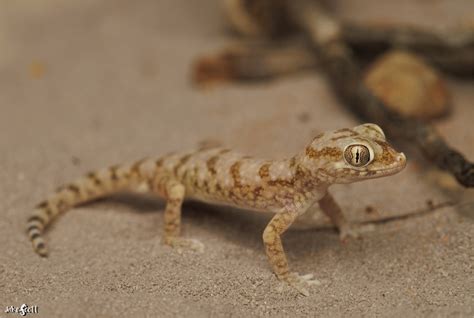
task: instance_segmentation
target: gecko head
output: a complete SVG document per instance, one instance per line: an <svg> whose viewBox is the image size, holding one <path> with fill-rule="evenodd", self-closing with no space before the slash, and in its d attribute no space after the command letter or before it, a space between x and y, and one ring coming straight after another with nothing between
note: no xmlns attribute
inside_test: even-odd
<svg viewBox="0 0 474 318"><path fill-rule="evenodd" d="M391 175L400 172L406 165L406 158L404 154L395 150L386 140L385 135L381 128L377 125L369 123L357 126L351 129L341 129L321 134L315 137L310 144L306 147L301 160L301 166L312 172L320 178L326 178L328 183L348 183Z"/></svg>

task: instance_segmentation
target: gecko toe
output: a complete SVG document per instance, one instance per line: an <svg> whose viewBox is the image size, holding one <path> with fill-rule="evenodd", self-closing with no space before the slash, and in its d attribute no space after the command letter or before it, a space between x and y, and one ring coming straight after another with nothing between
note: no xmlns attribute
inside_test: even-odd
<svg viewBox="0 0 474 318"><path fill-rule="evenodd" d="M177 248L178 252L182 252L184 250L191 250L200 253L204 252L204 244L200 242L201 241L195 239L181 238L170 238L164 241L166 242L164 243L174 248Z"/></svg>
<svg viewBox="0 0 474 318"><path fill-rule="evenodd" d="M341 242L345 244L354 239L361 239L362 237L359 230L353 226L348 224L347 226L343 226L340 230L339 238Z"/></svg>
<svg viewBox="0 0 474 318"><path fill-rule="evenodd" d="M312 279L314 276L314 275L310 273L311 274L308 274L300 276L301 278L307 281Z"/></svg>
<svg viewBox="0 0 474 318"><path fill-rule="evenodd" d="M203 243L198 240L194 239L188 239L189 248L194 251L198 252L199 253L203 253L205 248Z"/></svg>
<svg viewBox="0 0 474 318"><path fill-rule="evenodd" d="M310 295L309 288L310 286L315 285L317 285L315 286L322 284L318 281L320 280L315 279L313 274L300 275L297 273L290 273L289 275L282 279L284 281L293 288L305 296L309 296Z"/></svg>

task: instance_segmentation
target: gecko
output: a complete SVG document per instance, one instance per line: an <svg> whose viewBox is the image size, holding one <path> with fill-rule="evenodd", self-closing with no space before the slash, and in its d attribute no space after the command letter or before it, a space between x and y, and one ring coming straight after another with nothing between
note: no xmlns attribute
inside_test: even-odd
<svg viewBox="0 0 474 318"><path fill-rule="evenodd" d="M73 182L61 187L46 200L38 204L27 222L27 234L37 254L46 257L48 253L43 234L48 225L60 215L75 206L122 191L150 192L165 199L162 242L172 247L202 251L204 246L200 241L181 236L181 207L185 199L197 200L212 204L233 206L259 212L270 212L274 214L262 234L264 246L271 267L278 279L288 284L304 295L309 295L309 287L317 282L312 274L302 275L290 271L286 255L282 243L282 236L297 218L306 212L316 202L338 229L342 241L355 234L332 195L328 191L328 187L334 184L350 183L392 175L402 170L406 165L406 156L401 152L397 152L386 140L383 130L378 125L367 123L350 129L346 128L322 133L316 136L298 153L288 159L270 160L251 157L220 147L205 147L186 153L173 153L157 158L145 158L129 164L115 165L105 169L89 173Z"/></svg>

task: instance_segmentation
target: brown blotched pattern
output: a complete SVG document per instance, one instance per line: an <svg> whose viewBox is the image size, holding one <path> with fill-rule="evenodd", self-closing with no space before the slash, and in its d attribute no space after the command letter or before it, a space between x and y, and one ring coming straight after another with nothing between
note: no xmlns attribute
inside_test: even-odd
<svg viewBox="0 0 474 318"><path fill-rule="evenodd" d="M325 147L320 150L315 149L311 147L307 147L306 150L306 154L309 158L313 159L317 159L321 157L325 157L340 158L342 155L342 150L336 147Z"/></svg>
<svg viewBox="0 0 474 318"><path fill-rule="evenodd" d="M389 164L393 162L396 158L395 159L396 154L394 152L392 147L386 142L378 140L374 140L381 148L382 146L382 152L378 153L377 155L377 159L382 163Z"/></svg>
<svg viewBox="0 0 474 318"><path fill-rule="evenodd" d="M308 294L307 287L311 282L310 276L301 276L290 272L280 236L290 227L294 220L316 202L321 200L323 210L336 224L341 231L341 237L347 234L346 222L336 203L330 196L326 189L333 183L347 183L396 173L404 167L405 156L396 152L385 140L383 133L379 127L371 124L366 124L349 129L344 129L319 134L299 153L288 159L280 160L265 160L239 154L226 149L211 147L202 147L194 152L179 154L172 153L157 159L144 158L128 165L114 165L107 169L88 173L84 177L59 188L56 193L36 206L35 210L27 222L27 232L35 250L41 256L47 256L47 250L43 237L43 233L47 226L63 212L79 204L125 190L154 192L166 200L164 219L163 242L173 247L203 250L203 245L196 240L182 238L180 234L182 202L186 199L193 199L211 203L231 205L258 211L272 212L276 214L265 229L263 239L269 260L276 275L304 294ZM346 146L363 143L364 147L370 148L374 156L368 165L363 167L355 167L344 161L342 154Z"/></svg>

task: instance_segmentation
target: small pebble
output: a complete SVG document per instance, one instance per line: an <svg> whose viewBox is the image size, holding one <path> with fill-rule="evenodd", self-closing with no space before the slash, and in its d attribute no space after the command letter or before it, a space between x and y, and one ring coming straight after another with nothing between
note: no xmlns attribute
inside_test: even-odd
<svg viewBox="0 0 474 318"><path fill-rule="evenodd" d="M444 81L438 72L416 55L408 52L400 51L391 51L383 55L372 64L365 76L364 82L372 91L372 92L384 102L388 108L406 117L414 117L422 119L429 119L445 115L449 110L450 94Z"/></svg>

